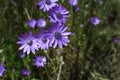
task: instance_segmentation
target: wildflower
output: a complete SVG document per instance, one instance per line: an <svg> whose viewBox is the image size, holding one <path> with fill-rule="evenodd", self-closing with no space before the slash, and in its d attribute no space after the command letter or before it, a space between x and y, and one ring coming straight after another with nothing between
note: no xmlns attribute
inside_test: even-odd
<svg viewBox="0 0 120 80"><path fill-rule="evenodd" d="M20 58L24 58L25 57L25 53L21 52L20 54Z"/></svg>
<svg viewBox="0 0 120 80"><path fill-rule="evenodd" d="M77 6L74 6L73 8L75 12L77 12L81 9Z"/></svg>
<svg viewBox="0 0 120 80"><path fill-rule="evenodd" d="M91 25L92 24L95 26L99 24L100 23L100 19L97 17L94 17L90 18Z"/></svg>
<svg viewBox="0 0 120 80"><path fill-rule="evenodd" d="M36 65L38 67L44 67L44 66L46 63L46 57L44 56L36 56L34 60L34 65Z"/></svg>
<svg viewBox="0 0 120 80"><path fill-rule="evenodd" d="M59 0L42 0L40 1L36 4L40 7L38 8L44 10L44 12L48 11L53 7L57 5L57 3L55 3Z"/></svg>
<svg viewBox="0 0 120 80"><path fill-rule="evenodd" d="M66 22L66 18L70 16L68 15L69 13L70 12L61 5L59 5L54 7L49 11L50 14L49 19L50 17L50 22L55 23L57 22L61 24L61 23L65 23Z"/></svg>
<svg viewBox="0 0 120 80"><path fill-rule="evenodd" d="M33 28L34 28L36 24L36 20L34 19L32 19L28 21L27 24L29 26Z"/></svg>
<svg viewBox="0 0 120 80"><path fill-rule="evenodd" d="M51 41L47 38L47 36L46 32L41 30L39 33L37 38L39 39L39 47L44 50L48 50L49 46L49 42Z"/></svg>
<svg viewBox="0 0 120 80"><path fill-rule="evenodd" d="M30 70L23 69L21 73L22 73L22 75L26 76L30 75Z"/></svg>
<svg viewBox="0 0 120 80"><path fill-rule="evenodd" d="M114 43L118 43L120 40L120 39L116 37L113 39Z"/></svg>
<svg viewBox="0 0 120 80"><path fill-rule="evenodd" d="M46 21L43 19L41 18L37 20L36 26L39 27L45 27L46 25Z"/></svg>
<svg viewBox="0 0 120 80"><path fill-rule="evenodd" d="M21 40L16 43L21 45L19 49L20 50L24 49L23 50L23 53L27 52L28 55L30 52L30 51L34 54L35 54L35 50L38 50L38 44L39 46L38 40L32 33L31 31L29 34L26 34L26 33L18 37L19 40Z"/></svg>
<svg viewBox="0 0 120 80"><path fill-rule="evenodd" d="M3 64L0 63L0 77L2 77L2 76L6 70Z"/></svg>
<svg viewBox="0 0 120 80"><path fill-rule="evenodd" d="M59 47L62 48L64 44L66 47L68 42L69 42L68 36L69 34L70 36L71 32L64 32L66 31L68 27L66 27L63 25L59 25L58 23L54 23L50 29L47 31L49 31L49 35L47 36L51 39L50 42L50 46L53 46L54 49L57 45L57 43Z"/></svg>
<svg viewBox="0 0 120 80"><path fill-rule="evenodd" d="M68 0L69 5L74 6L76 6L78 2L78 0Z"/></svg>

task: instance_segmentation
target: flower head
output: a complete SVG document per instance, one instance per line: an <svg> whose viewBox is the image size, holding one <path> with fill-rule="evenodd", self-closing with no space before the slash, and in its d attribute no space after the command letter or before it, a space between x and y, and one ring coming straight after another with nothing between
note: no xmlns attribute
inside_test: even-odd
<svg viewBox="0 0 120 80"><path fill-rule="evenodd" d="M45 27L46 25L46 21L43 19L41 18L37 20L36 26L39 27Z"/></svg>
<svg viewBox="0 0 120 80"><path fill-rule="evenodd" d="M113 40L115 44L116 43L120 42L120 39L117 37L116 36Z"/></svg>
<svg viewBox="0 0 120 80"><path fill-rule="evenodd" d="M49 19L50 17L50 22L55 23L57 22L61 24L66 22L66 18L69 17L69 11L62 6L63 5L57 5L59 6L54 6L49 12L50 14Z"/></svg>
<svg viewBox="0 0 120 80"><path fill-rule="evenodd" d="M53 27L50 27L49 31L48 29L49 35L48 36L50 39L50 46L53 46L54 49L57 45L57 43L59 47L62 48L64 44L66 47L68 42L69 42L68 35L72 34L70 33L72 32L64 32L66 31L68 27L63 26L65 25L60 25L57 23L55 23L51 26Z"/></svg>
<svg viewBox="0 0 120 80"><path fill-rule="evenodd" d="M29 26L33 28L34 28L36 24L36 20L34 19L32 19L28 21L27 24Z"/></svg>
<svg viewBox="0 0 120 80"><path fill-rule="evenodd" d="M0 77L2 77L2 76L6 70L3 64L0 63Z"/></svg>
<svg viewBox="0 0 120 80"><path fill-rule="evenodd" d="M25 53L21 52L20 54L20 58L24 58L25 57Z"/></svg>
<svg viewBox="0 0 120 80"><path fill-rule="evenodd" d="M46 63L46 57L44 56L36 56L36 58L34 60L34 65L36 65L38 67L44 67L44 66Z"/></svg>
<svg viewBox="0 0 120 80"><path fill-rule="evenodd" d="M26 33L18 37L19 40L21 40L16 43L21 45L19 49L20 50L24 49L23 50L23 53L27 52L28 55L30 52L30 51L34 54L35 54L35 50L38 50L38 44L39 46L38 40L32 33L31 31L29 34L26 34Z"/></svg>
<svg viewBox="0 0 120 80"><path fill-rule="evenodd" d="M73 8L75 12L78 12L80 10L79 6L74 6Z"/></svg>
<svg viewBox="0 0 120 80"><path fill-rule="evenodd" d="M49 42L51 41L47 38L47 35L45 31L41 30L38 35L37 37L39 40L39 47L44 50L48 50L49 46Z"/></svg>
<svg viewBox="0 0 120 80"><path fill-rule="evenodd" d="M97 17L94 17L90 18L91 25L92 24L95 26L99 24L100 23L100 19Z"/></svg>
<svg viewBox="0 0 120 80"><path fill-rule="evenodd" d="M22 73L22 75L26 76L30 75L30 70L23 69L21 73Z"/></svg>
<svg viewBox="0 0 120 80"><path fill-rule="evenodd" d="M55 3L59 0L42 0L40 1L36 4L40 7L38 8L41 9L45 11L48 11L53 7L57 5L57 3Z"/></svg>
<svg viewBox="0 0 120 80"><path fill-rule="evenodd" d="M68 3L72 6L76 6L78 2L78 0L68 0Z"/></svg>

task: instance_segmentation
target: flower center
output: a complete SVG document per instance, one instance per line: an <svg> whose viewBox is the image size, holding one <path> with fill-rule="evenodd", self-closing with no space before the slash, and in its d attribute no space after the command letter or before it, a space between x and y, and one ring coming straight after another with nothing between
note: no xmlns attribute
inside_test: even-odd
<svg viewBox="0 0 120 80"><path fill-rule="evenodd" d="M34 42L30 39L29 40L28 38L27 43L30 47L33 43Z"/></svg>
<svg viewBox="0 0 120 80"><path fill-rule="evenodd" d="M49 5L51 4L51 0L45 0L45 3Z"/></svg>
<svg viewBox="0 0 120 80"><path fill-rule="evenodd" d="M59 32L55 32L54 35L57 40L61 39L61 33Z"/></svg>
<svg viewBox="0 0 120 80"><path fill-rule="evenodd" d="M58 19L62 19L63 17L61 13L57 13L56 15Z"/></svg>
<svg viewBox="0 0 120 80"><path fill-rule="evenodd" d="M47 39L46 38L42 38L42 42L45 43L47 42Z"/></svg>

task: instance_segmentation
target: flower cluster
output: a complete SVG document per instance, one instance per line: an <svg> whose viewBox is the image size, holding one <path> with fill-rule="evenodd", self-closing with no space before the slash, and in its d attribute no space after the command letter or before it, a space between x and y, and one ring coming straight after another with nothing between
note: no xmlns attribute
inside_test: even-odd
<svg viewBox="0 0 120 80"><path fill-rule="evenodd" d="M28 33L23 34L18 37L19 41L16 43L21 45L19 49L19 50L23 50L23 54L24 53L30 54L32 52L33 54L40 49L44 50L48 50L50 46L51 47L56 48L58 44L59 49L60 48L63 48L63 44L65 46L67 46L69 41L68 36L69 35L72 33L70 32L65 31L69 28L64 24L67 22L67 18L69 17L69 12L65 7L60 4L57 4L57 1L59 0L40 0L37 4L38 7L39 5L39 9L43 10L44 12L48 12L49 15L48 18L51 24L47 28L46 26L47 22L44 19L40 18L37 20L33 18L27 22L27 25L32 28L39 27L40 29L39 33L35 34L31 33L33 32L31 31ZM44 28L45 26L45 29L42 28Z"/></svg>
<svg viewBox="0 0 120 80"><path fill-rule="evenodd" d="M27 25L32 28L35 28L36 25L38 27L41 28L46 26L46 21L44 19L40 18L38 20L32 19L27 22Z"/></svg>
<svg viewBox="0 0 120 80"><path fill-rule="evenodd" d="M60 4L56 3L59 1L57 0L40 0L40 1L36 3L40 10L44 10L43 11L48 13L49 15L48 14L48 19L50 23L51 24L47 26L47 21L45 19L41 18L37 19L33 18L27 21L27 25L31 28L34 28L28 33L22 34L18 37L19 41L16 43L22 46L18 47L20 48L18 49L23 51L20 53L20 57L23 58L25 57L25 53L30 54L32 52L34 55L39 49L44 50L49 50L50 47L55 48L58 46L59 48L63 48L63 46L67 46L70 41L69 42L68 35L69 35L72 33L67 31L68 27L64 25L67 21L68 16L69 18L69 12L65 7ZM44 64L45 66L47 60L45 56L36 56L34 60L34 65L38 67L44 67ZM30 73L30 71L26 70L22 70L22 74L25 75L29 75ZM36 26L36 28L34 31L35 33L35 31L37 28L37 32L39 33L33 34L32 30L35 28ZM39 28L38 30L37 27L38 28ZM38 31L39 30L39 32Z"/></svg>

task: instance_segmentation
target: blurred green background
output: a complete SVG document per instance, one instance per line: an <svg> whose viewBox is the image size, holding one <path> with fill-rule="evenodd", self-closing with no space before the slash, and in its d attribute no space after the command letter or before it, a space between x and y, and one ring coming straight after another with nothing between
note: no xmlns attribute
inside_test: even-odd
<svg viewBox="0 0 120 80"><path fill-rule="evenodd" d="M120 38L120 0L103 0L103 3L100 2L100 0L78 0L78 6L80 7L80 11L76 12L73 11L73 7L69 5L67 0L59 0L58 4L61 4L67 8L70 12L70 17L66 25L69 27L69 31L73 32L73 35L70 36L70 42L68 46L63 48L64 49L51 49L47 52L40 50L34 55L32 54L28 55L23 59L22 60L19 56L20 51L18 51L18 47L20 46L15 43L18 41L17 37L22 33L29 32L30 28L26 25L26 22L30 19L28 18L33 18L33 17L37 19L40 17L45 19L45 20L49 21L48 16L48 14L43 12L43 11L37 9L36 2L40 1L38 0L0 0L0 63L4 64L6 68L6 72L5 73L0 79L1 80L120 80L120 42L115 43L114 40L115 37ZM36 68L33 63L33 58L34 60L35 55L40 55L38 54L47 56L47 63L44 68ZM98 16L99 17L101 21L99 25L95 27L91 25L89 19L94 16ZM30 69L31 73L29 76L24 76L20 73L22 69ZM81 25L85 25L82 28ZM56 53L60 53L61 54L56 54Z"/></svg>

